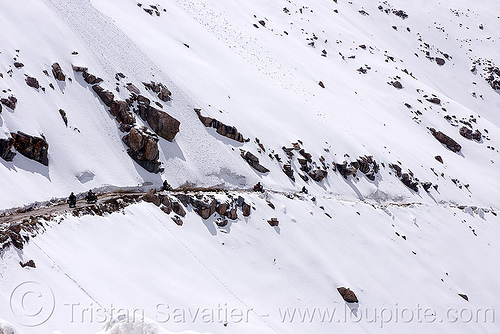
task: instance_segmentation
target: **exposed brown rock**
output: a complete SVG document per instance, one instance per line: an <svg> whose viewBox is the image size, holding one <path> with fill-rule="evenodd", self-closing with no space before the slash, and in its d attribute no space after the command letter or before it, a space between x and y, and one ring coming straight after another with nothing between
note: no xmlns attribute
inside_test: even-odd
<svg viewBox="0 0 500 334"><path fill-rule="evenodd" d="M17 101L17 98L16 98L12 95L7 98L4 98L0 99L0 102L4 105L12 110L15 110ZM2 109L1 105L0 104L0 113Z"/></svg>
<svg viewBox="0 0 500 334"><path fill-rule="evenodd" d="M105 105L109 107L111 106L111 104L114 100L114 96L112 92L108 91L105 90L105 89L98 85L93 85L92 88L100 98Z"/></svg>
<svg viewBox="0 0 500 334"><path fill-rule="evenodd" d="M59 109L59 113L61 116L66 126L68 126L68 121L66 113L63 109Z"/></svg>
<svg viewBox="0 0 500 334"><path fill-rule="evenodd" d="M179 216L176 215L171 218L178 226L182 226L183 225L183 221L182 220Z"/></svg>
<svg viewBox="0 0 500 334"><path fill-rule="evenodd" d="M60 81L65 81L65 77L66 78L60 66L56 61L53 65L52 63L52 71L54 78L55 78Z"/></svg>
<svg viewBox="0 0 500 334"><path fill-rule="evenodd" d="M247 217L250 216L251 212L251 206L249 204L245 203L244 202L242 206L243 216Z"/></svg>
<svg viewBox="0 0 500 334"><path fill-rule="evenodd" d="M110 113L114 116L115 116L118 121L123 124L127 124L131 125L135 124L135 118L131 111L127 102L122 100L117 100L119 101L112 101L110 105Z"/></svg>
<svg viewBox="0 0 500 334"><path fill-rule="evenodd" d="M279 222L277 218L270 218L272 219L268 220L269 225L274 227L279 225Z"/></svg>
<svg viewBox="0 0 500 334"><path fill-rule="evenodd" d="M91 85L93 85L101 83L104 80L100 78L95 76L95 75L89 73L85 70L82 74L85 81L87 83Z"/></svg>
<svg viewBox="0 0 500 334"><path fill-rule="evenodd" d="M260 166L259 160L255 155L250 152L246 152L243 150L241 150L241 155L244 160L248 162L249 165L257 171L261 173L266 173L270 171L265 167L261 165Z"/></svg>
<svg viewBox="0 0 500 334"><path fill-rule="evenodd" d="M210 127L215 128L217 133L221 135L237 141L242 142L249 141L249 139L245 139L241 133L239 133L235 126L229 126L213 118L201 116L201 109L194 109L198 116L200 120L206 127Z"/></svg>
<svg viewBox="0 0 500 334"><path fill-rule="evenodd" d="M435 155L435 158L438 162L443 163L443 160L441 156L437 155L436 157Z"/></svg>
<svg viewBox="0 0 500 334"><path fill-rule="evenodd" d="M345 301L349 303L358 303L358 299L354 292L348 288L343 287L339 287L337 290Z"/></svg>
<svg viewBox="0 0 500 334"><path fill-rule="evenodd" d="M146 119L152 130L156 133L161 137L171 142L179 131L180 122L176 119L165 112L159 110L152 107L147 108L147 114Z"/></svg>
<svg viewBox="0 0 500 334"><path fill-rule="evenodd" d="M26 157L32 160L39 162L44 165L48 167L48 150L49 146L45 139L28 135L22 132L18 131L17 133L11 133L14 140L14 146L17 151Z"/></svg>
<svg viewBox="0 0 500 334"><path fill-rule="evenodd" d="M439 98L433 97L434 98L430 98L426 99L428 102L439 105L441 104L441 100Z"/></svg>
<svg viewBox="0 0 500 334"><path fill-rule="evenodd" d="M430 130L432 134L437 140L443 144L449 149L454 152L458 152L461 150L461 146L455 141L450 137L446 135L440 131L436 131L436 130L432 128L428 129Z"/></svg>
<svg viewBox="0 0 500 334"><path fill-rule="evenodd" d="M37 79L33 77L27 76L26 79L26 83L27 85L36 89L39 89L40 87L40 85Z"/></svg>
<svg viewBox="0 0 500 334"><path fill-rule="evenodd" d="M461 294L459 293L458 295L467 301L469 301L468 296L465 294Z"/></svg>
<svg viewBox="0 0 500 334"><path fill-rule="evenodd" d="M157 173L160 171L160 162L158 162L159 153L158 146L158 140L157 136L151 133L145 128L132 127L129 134L125 135L123 138L124 143L130 148L127 152L137 163L150 172Z"/></svg>
<svg viewBox="0 0 500 334"><path fill-rule="evenodd" d="M13 148L14 144L14 139L12 138L9 138L5 139L0 139L0 157L6 161L12 161L16 153L12 152L11 149Z"/></svg>

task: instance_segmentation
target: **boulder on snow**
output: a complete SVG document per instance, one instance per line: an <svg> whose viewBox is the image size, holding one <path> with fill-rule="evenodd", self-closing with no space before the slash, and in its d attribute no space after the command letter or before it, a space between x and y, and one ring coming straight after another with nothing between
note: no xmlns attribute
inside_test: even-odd
<svg viewBox="0 0 500 334"><path fill-rule="evenodd" d="M339 293L346 302L351 303L357 303L359 302L354 292L348 288L342 287L337 288L337 289Z"/></svg>
<svg viewBox="0 0 500 334"><path fill-rule="evenodd" d="M257 171L261 173L266 173L270 171L267 168L263 166L259 163L259 159L255 155L250 152L246 152L243 150L241 150L241 155L244 160L253 168Z"/></svg>
<svg viewBox="0 0 500 334"><path fill-rule="evenodd" d="M0 102L4 105L12 110L15 110L17 101L17 98L12 95L7 98L4 98L0 99ZM0 104L0 113L2 109L1 105Z"/></svg>
<svg viewBox="0 0 500 334"><path fill-rule="evenodd" d="M242 206L243 216L247 217L250 216L251 212L251 206L245 202Z"/></svg>
<svg viewBox="0 0 500 334"><path fill-rule="evenodd" d="M460 145L450 137L446 135L440 131L436 131L435 129L431 128L429 130L435 138L449 149L454 152L456 153L460 151L461 149L461 145Z"/></svg>
<svg viewBox="0 0 500 334"><path fill-rule="evenodd" d="M13 148L14 144L14 139L12 138L9 138L5 139L0 139L0 157L6 161L12 161L16 153L12 152L11 149Z"/></svg>
<svg viewBox="0 0 500 334"><path fill-rule="evenodd" d="M22 132L18 131L17 133L11 133L12 137L14 140L14 146L16 150L24 156L30 159L38 162L48 167L48 148L49 146L45 139L28 135Z"/></svg>
<svg viewBox="0 0 500 334"><path fill-rule="evenodd" d="M270 218L272 219L268 220L269 225L275 227L279 225L279 222L277 218Z"/></svg>
<svg viewBox="0 0 500 334"><path fill-rule="evenodd" d="M130 148L127 152L132 158L135 161L141 166L150 172L155 173L160 172L160 162L158 162L159 153L157 136L151 133L145 128L132 127L129 133L122 138L123 142Z"/></svg>
<svg viewBox="0 0 500 334"><path fill-rule="evenodd" d="M236 127L227 125L213 118L201 116L201 109L196 108L194 109L197 114L200 120L204 125L206 127L211 127L215 129L217 133L228 138L241 142L249 141L249 139L245 139L241 133L239 133Z"/></svg>
<svg viewBox="0 0 500 334"><path fill-rule="evenodd" d="M172 142L176 135L179 131L180 122L176 119L165 112L164 112L152 107L148 107L147 112L146 119L152 130L161 137L168 141Z"/></svg>
<svg viewBox="0 0 500 334"><path fill-rule="evenodd" d="M65 81L65 77L66 78L59 64L60 63L54 62L56 63L52 64L52 72L55 79L59 81Z"/></svg>
<svg viewBox="0 0 500 334"><path fill-rule="evenodd" d="M36 89L39 89L40 87L40 85L37 79L33 77L27 76L26 79L26 83L27 85Z"/></svg>
<svg viewBox="0 0 500 334"><path fill-rule="evenodd" d="M98 96L99 96L102 101L106 106L110 107L112 102L114 101L114 96L112 92L106 90L100 86L99 85L95 85L91 87Z"/></svg>
<svg viewBox="0 0 500 334"><path fill-rule="evenodd" d="M122 100L118 100L120 101L112 101L110 105L110 113L122 124L126 124L131 125L135 124L135 118L131 111L127 102Z"/></svg>

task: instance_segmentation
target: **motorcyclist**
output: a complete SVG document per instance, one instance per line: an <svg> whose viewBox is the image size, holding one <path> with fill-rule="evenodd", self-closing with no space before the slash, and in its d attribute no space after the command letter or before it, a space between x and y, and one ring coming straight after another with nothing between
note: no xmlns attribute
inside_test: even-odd
<svg viewBox="0 0 500 334"><path fill-rule="evenodd" d="M263 187L259 181L256 185L255 184L253 190L256 191L263 192L263 190L264 192Z"/></svg>
<svg viewBox="0 0 500 334"><path fill-rule="evenodd" d="M76 197L73 192L72 192L68 198L67 202L68 202L70 208L72 207L76 207Z"/></svg>
<svg viewBox="0 0 500 334"><path fill-rule="evenodd" d="M171 187L166 179L165 181L164 179L163 184L162 190L167 191L172 191L172 187Z"/></svg>
<svg viewBox="0 0 500 334"><path fill-rule="evenodd" d="M96 194L91 190L89 190L86 196L87 203L91 204L96 202L97 198Z"/></svg>

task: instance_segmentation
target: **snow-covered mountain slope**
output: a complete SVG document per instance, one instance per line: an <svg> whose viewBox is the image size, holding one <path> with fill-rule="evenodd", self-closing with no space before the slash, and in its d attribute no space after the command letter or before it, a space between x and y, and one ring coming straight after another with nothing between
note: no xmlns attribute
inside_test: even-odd
<svg viewBox="0 0 500 334"><path fill-rule="evenodd" d="M267 194L275 209L257 195L243 195L253 208L251 217L230 220L229 228L217 228L215 216L202 220L188 204L183 228L151 204L139 203L105 217L66 217L59 226L50 221L46 232L30 240L22 251L11 247L2 252L0 316L27 333L51 332L94 333L111 318L111 303L125 310L142 309L146 316L168 330L183 331L242 333L420 332L493 333L498 329L494 321L448 321L447 310L496 310L498 227L500 188L500 60L499 56L500 4L491 1L422 3L413 1L298 1L158 0L153 4L132 0L30 0L0 3L0 107L0 211L95 189L160 186L165 179L172 185L230 189L235 198L258 181L273 192ZM290 321L280 318L282 310L338 309L349 317L357 310L346 309L337 287L351 287L360 300L358 313L413 308L418 305L434 310L440 324L393 320L383 326L380 321ZM12 292L24 282L36 282L53 294L55 307L43 326L31 327L18 318L10 303ZM161 302L189 313L203 308L216 309L220 303L248 314L249 321L191 321L163 321L155 308ZM105 321L68 321L68 303L78 303L91 311L106 309ZM149 331L141 321L131 330L127 321L103 328L110 333ZM21 268L18 263L34 259L37 269ZM65 77L62 81L51 68L57 61ZM106 100L99 87L113 94L114 104ZM273 229L266 221L276 216L281 224ZM180 122L177 133L174 124L161 110ZM306 186L310 196L293 195ZM169 96L161 96L156 89L168 88ZM235 132L246 140L233 140ZM468 304L458 293L469 295Z"/></svg>

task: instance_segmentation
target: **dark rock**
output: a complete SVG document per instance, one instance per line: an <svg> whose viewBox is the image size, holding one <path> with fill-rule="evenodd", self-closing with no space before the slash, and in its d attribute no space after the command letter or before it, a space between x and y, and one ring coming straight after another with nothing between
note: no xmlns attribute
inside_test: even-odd
<svg viewBox="0 0 500 334"><path fill-rule="evenodd" d="M30 260L24 263L22 262L19 262L21 266L21 267L25 268L26 267L36 268L35 262L32 260Z"/></svg>
<svg viewBox="0 0 500 334"><path fill-rule="evenodd" d="M435 59L436 63L440 66L443 66L445 64L445 60L441 58L437 57Z"/></svg>
<svg viewBox="0 0 500 334"><path fill-rule="evenodd" d="M206 127L210 127L215 128L217 133L221 135L237 141L242 142L249 141L249 139L245 140L242 134L238 132L235 126L229 126L215 119L209 117L205 117L201 115L201 109L196 108L194 109L198 116L200 120Z"/></svg>
<svg viewBox="0 0 500 334"><path fill-rule="evenodd" d="M112 92L104 90L105 89L98 85L93 85L92 88L100 98L105 105L109 107L111 106L111 104L114 100L114 96Z"/></svg>
<svg viewBox="0 0 500 334"><path fill-rule="evenodd" d="M393 87L398 88L396 89L401 89L403 88L402 84L398 81L393 81L395 82L392 82Z"/></svg>
<svg viewBox="0 0 500 334"><path fill-rule="evenodd" d="M135 118L130 109L127 102L122 100L117 100L119 101L112 101L110 105L110 113L114 116L115 116L118 121L123 124L127 124L131 125L135 124Z"/></svg>
<svg viewBox="0 0 500 334"><path fill-rule="evenodd" d="M66 126L68 126L68 121L66 113L63 109L59 109L59 112Z"/></svg>
<svg viewBox="0 0 500 334"><path fill-rule="evenodd" d="M347 166L347 162L342 163L344 164L335 164L336 168L339 172L345 178L350 175L356 175L357 169L351 166Z"/></svg>
<svg viewBox="0 0 500 334"><path fill-rule="evenodd" d="M100 83L104 80L100 78L95 76L96 75L91 74L86 71L85 70L82 74L85 81L87 83L91 85L95 85Z"/></svg>
<svg viewBox="0 0 500 334"><path fill-rule="evenodd" d="M441 104L441 100L439 98L433 97L434 98L430 98L426 99L428 102L439 105Z"/></svg>
<svg viewBox="0 0 500 334"><path fill-rule="evenodd" d="M481 142L482 136L482 135L480 131L476 129L473 133L472 135L472 139L473 139L479 142L480 140Z"/></svg>
<svg viewBox="0 0 500 334"><path fill-rule="evenodd" d="M176 215L171 218L178 226L182 226L183 225L183 221L182 220L179 216Z"/></svg>
<svg viewBox="0 0 500 334"><path fill-rule="evenodd" d="M55 78L60 81L65 81L65 77L66 78L60 66L56 61L53 65L52 63L52 71L54 78Z"/></svg>
<svg viewBox="0 0 500 334"><path fill-rule="evenodd" d="M123 137L124 143L130 148L127 152L132 158L135 161L149 172L156 173L160 172L160 162L158 162L159 153L158 146L158 140L157 136L151 133L145 128L132 127L130 133Z"/></svg>
<svg viewBox="0 0 500 334"><path fill-rule="evenodd" d="M319 182L323 180L327 175L327 171L319 169L315 169L315 170L307 174L314 180L314 181Z"/></svg>
<svg viewBox="0 0 500 334"><path fill-rule="evenodd" d="M261 165L260 166L259 160L255 155L250 152L246 152L242 150L241 155L244 160L253 168L257 171L261 173L266 173L270 171L265 167Z"/></svg>
<svg viewBox="0 0 500 334"><path fill-rule="evenodd" d="M228 220L221 217L220 217L218 218L217 218L215 222L217 226L221 227L225 227L228 223Z"/></svg>
<svg viewBox="0 0 500 334"><path fill-rule="evenodd" d="M343 287L339 287L337 290L345 301L349 303L357 303L359 302L357 297L353 291L348 288Z"/></svg>
<svg viewBox="0 0 500 334"><path fill-rule="evenodd" d="M432 186L432 183L430 182L425 182L421 184L423 185L422 186L427 193Z"/></svg>
<svg viewBox="0 0 500 334"><path fill-rule="evenodd" d="M126 87L128 91L129 90L132 93L139 95L140 94L140 90L134 85L131 83L127 83Z"/></svg>
<svg viewBox="0 0 500 334"><path fill-rule="evenodd" d="M274 227L279 225L279 222L277 218L270 218L272 219L268 220L269 225Z"/></svg>
<svg viewBox="0 0 500 334"><path fill-rule="evenodd" d="M242 206L243 216L247 217L250 216L251 212L251 206L249 204L245 203L244 202Z"/></svg>
<svg viewBox="0 0 500 334"><path fill-rule="evenodd" d="M17 98L16 98L12 95L7 98L4 98L0 99L0 102L4 105L12 110L15 110L17 102ZM1 106L0 104L0 113L1 111Z"/></svg>
<svg viewBox="0 0 500 334"><path fill-rule="evenodd" d="M438 162L443 163L443 160L441 156L437 155L436 157L435 155L435 158Z"/></svg>
<svg viewBox="0 0 500 334"><path fill-rule="evenodd" d="M27 76L26 81L27 85L36 89L39 89L40 87L39 83L37 79L33 77Z"/></svg>
<svg viewBox="0 0 500 334"><path fill-rule="evenodd" d="M21 68L24 67L24 64L20 62L14 62L14 66L17 68Z"/></svg>
<svg viewBox="0 0 500 334"><path fill-rule="evenodd" d="M290 164L286 164L284 165L283 166L283 172L293 181L295 181L294 173L293 169L292 169Z"/></svg>
<svg viewBox="0 0 500 334"><path fill-rule="evenodd" d="M415 191L416 192L418 192L418 183L414 181L413 180L411 176L407 173L403 173L401 177L401 182L407 186L409 188Z"/></svg>
<svg viewBox="0 0 500 334"><path fill-rule="evenodd" d="M179 131L180 122L176 119L165 112L159 110L152 107L148 107L147 112L146 119L152 130L156 133L161 137L171 142Z"/></svg>
<svg viewBox="0 0 500 334"><path fill-rule="evenodd" d="M79 66L72 65L73 70L76 72L83 72L83 73L88 71L88 68Z"/></svg>
<svg viewBox="0 0 500 334"><path fill-rule="evenodd" d="M222 216L226 214L228 208L228 204L227 203L223 203L219 205L218 205L216 209L216 212L220 215Z"/></svg>
<svg viewBox="0 0 500 334"><path fill-rule="evenodd" d="M10 138L6 139L0 139L0 157L6 161L12 161L16 153L12 152L11 149L13 148L14 144L14 140L13 138Z"/></svg>
<svg viewBox="0 0 500 334"><path fill-rule="evenodd" d="M460 135L464 137L469 140L472 139L472 135L473 131L467 127L466 126L462 126L459 131Z"/></svg>
<svg viewBox="0 0 500 334"><path fill-rule="evenodd" d="M467 301L469 301L468 296L465 294L461 294L459 293L458 295Z"/></svg>
<svg viewBox="0 0 500 334"><path fill-rule="evenodd" d="M178 215L182 217L185 217L186 213L182 205L178 202L173 202L172 205L172 211Z"/></svg>
<svg viewBox="0 0 500 334"><path fill-rule="evenodd" d="M259 23L263 26L265 27L266 23L264 20L259 20Z"/></svg>
<svg viewBox="0 0 500 334"><path fill-rule="evenodd" d="M216 210L217 203L215 199L209 204L199 201L193 201L191 204L197 208L196 212L204 219L208 219Z"/></svg>
<svg viewBox="0 0 500 334"><path fill-rule="evenodd" d="M449 149L454 152L458 152L461 150L461 146L455 141L450 137L446 135L440 131L436 131L436 130L432 128L428 129L430 130L432 134L437 140L443 144Z"/></svg>
<svg viewBox="0 0 500 334"><path fill-rule="evenodd" d="M231 209L227 212L226 213L227 218L233 220L239 219L238 218L237 212L236 208L233 208Z"/></svg>
<svg viewBox="0 0 500 334"><path fill-rule="evenodd" d="M325 86L323 82L322 81L318 81L320 82L318 83L320 87L325 88Z"/></svg>
<svg viewBox="0 0 500 334"><path fill-rule="evenodd" d="M161 204L161 200L154 189L151 189L148 193L143 196L143 199L145 202L154 204L154 205L159 207Z"/></svg>
<svg viewBox="0 0 500 334"><path fill-rule="evenodd" d="M49 146L45 139L28 135L22 132L18 131L17 133L11 133L14 140L14 146L16 150L24 156L32 160L39 162L44 165L48 167L48 148Z"/></svg>

